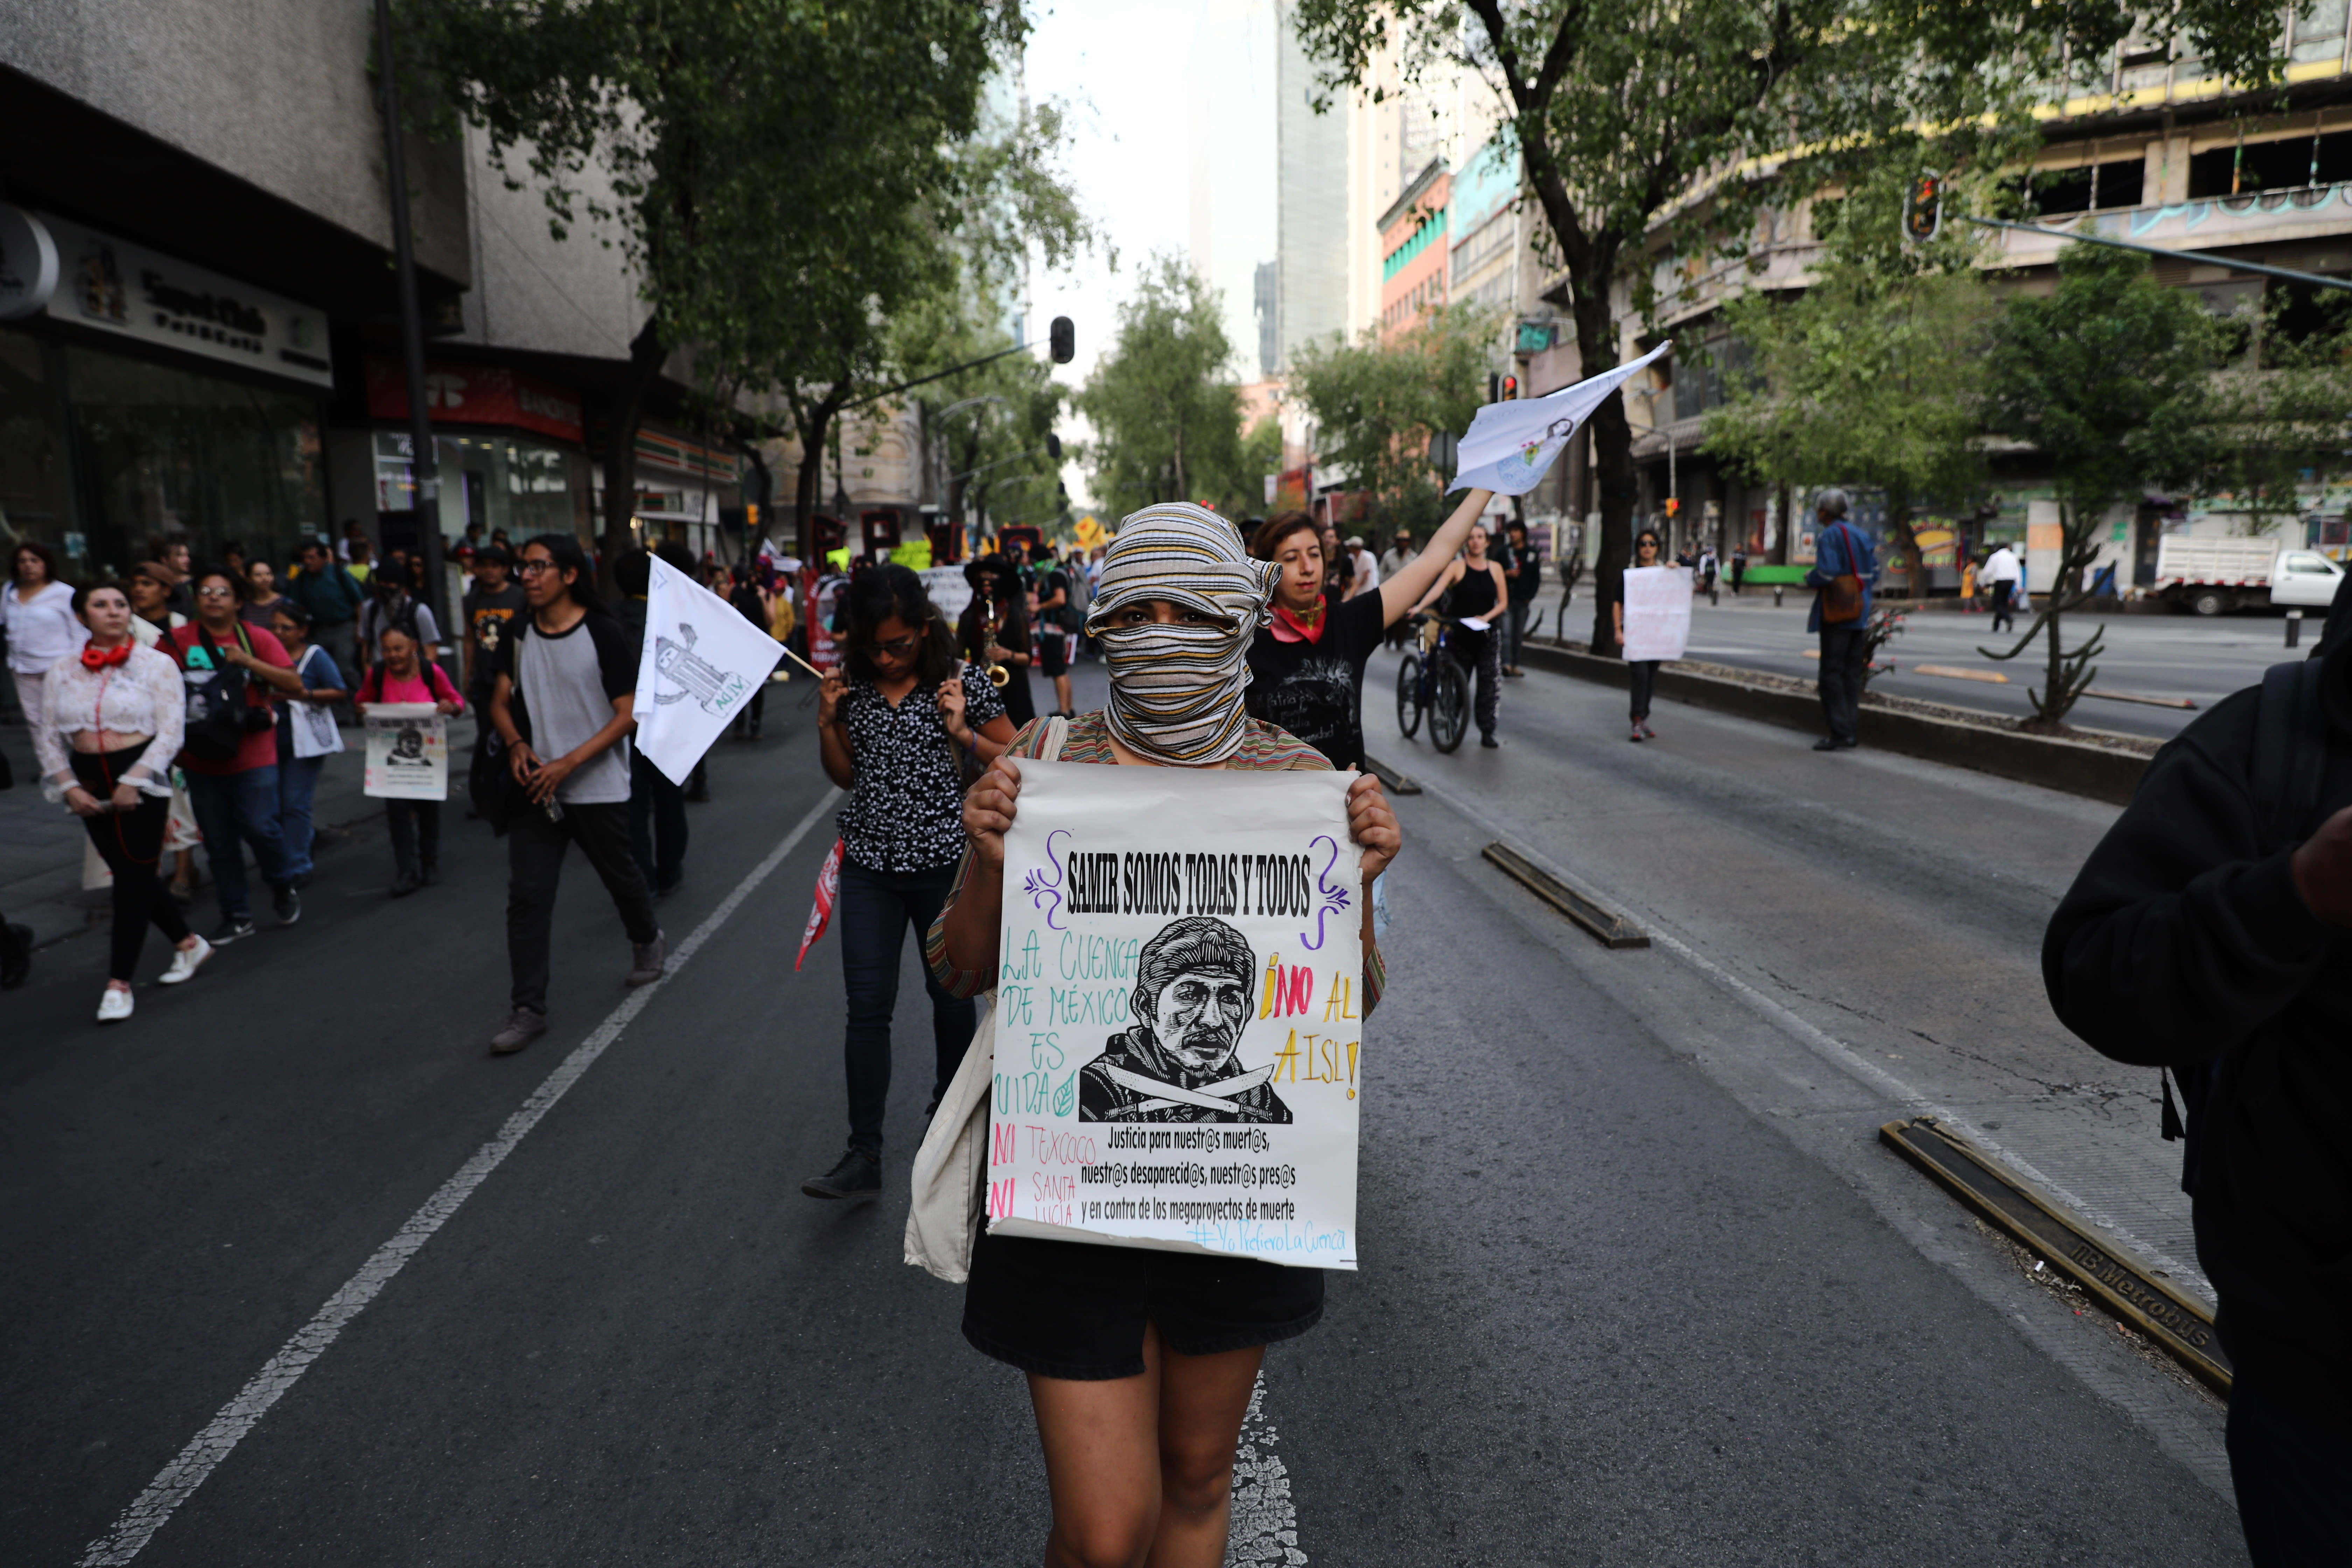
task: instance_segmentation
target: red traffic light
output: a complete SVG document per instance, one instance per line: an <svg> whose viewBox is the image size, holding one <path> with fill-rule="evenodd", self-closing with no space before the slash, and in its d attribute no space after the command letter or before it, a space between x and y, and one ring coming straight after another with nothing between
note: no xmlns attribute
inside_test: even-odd
<svg viewBox="0 0 2352 1568"><path fill-rule="evenodd" d="M1904 217L1904 235L1908 243L1928 244L1939 237L1941 223L1942 176L1930 173L1922 173L1912 181L1906 192Z"/></svg>
<svg viewBox="0 0 2352 1568"><path fill-rule="evenodd" d="M1506 401L1517 400L1518 395L1518 378L1515 375L1505 375L1501 383L1501 400Z"/></svg>

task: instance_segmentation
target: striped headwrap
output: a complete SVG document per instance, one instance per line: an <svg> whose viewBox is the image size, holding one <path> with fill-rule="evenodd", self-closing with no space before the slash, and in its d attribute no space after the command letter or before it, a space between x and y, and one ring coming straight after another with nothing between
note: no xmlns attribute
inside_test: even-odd
<svg viewBox="0 0 2352 1568"><path fill-rule="evenodd" d="M1250 558L1234 524L1197 503L1167 503L1148 507L1124 520L1106 554L1097 595L1086 626L1103 644L1112 689L1107 721L1120 743L1163 764L1197 766L1225 761L1241 746L1245 718L1242 694L1251 679L1245 657L1255 630L1266 622L1280 567ZM1114 626L1112 617L1130 605L1160 598L1232 624L1232 629L1202 625Z"/></svg>

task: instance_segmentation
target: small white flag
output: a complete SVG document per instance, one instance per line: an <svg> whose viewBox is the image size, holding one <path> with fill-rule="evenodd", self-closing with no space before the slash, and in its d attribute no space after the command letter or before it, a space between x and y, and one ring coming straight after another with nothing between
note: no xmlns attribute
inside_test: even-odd
<svg viewBox="0 0 2352 1568"><path fill-rule="evenodd" d="M1631 376L1671 351L1670 342L1635 361L1539 398L1488 405L1479 409L1459 443L1457 474L1448 489L1486 489L1501 495L1523 495L1533 489L1571 437L1606 397Z"/></svg>
<svg viewBox="0 0 2352 1568"><path fill-rule="evenodd" d="M721 599L656 557L652 560L645 637L635 697L637 749L673 783L683 784L695 764L766 680L784 653L782 646Z"/></svg>

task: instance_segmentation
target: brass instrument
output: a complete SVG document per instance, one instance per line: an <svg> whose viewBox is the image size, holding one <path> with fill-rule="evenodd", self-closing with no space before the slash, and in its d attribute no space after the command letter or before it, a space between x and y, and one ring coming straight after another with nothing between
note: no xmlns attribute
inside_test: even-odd
<svg viewBox="0 0 2352 1568"><path fill-rule="evenodd" d="M997 613L996 603L992 595L988 602L988 610L983 619L982 640L979 652L985 657L989 648L998 646L998 634L1002 618ZM1008 667L1001 663L992 663L987 666L987 676L992 687L1002 690L1009 685L1012 676Z"/></svg>

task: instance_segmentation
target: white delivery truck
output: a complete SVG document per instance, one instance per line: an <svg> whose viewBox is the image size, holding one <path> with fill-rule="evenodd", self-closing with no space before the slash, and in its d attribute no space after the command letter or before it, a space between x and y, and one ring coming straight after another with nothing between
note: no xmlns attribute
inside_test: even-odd
<svg viewBox="0 0 2352 1568"><path fill-rule="evenodd" d="M2153 594L2203 616L2214 616L2242 607L2268 604L2286 607L2326 609L2346 574L2340 566L2315 551L2280 546L2273 540L2255 538L2201 538L2168 536L2160 539Z"/></svg>

